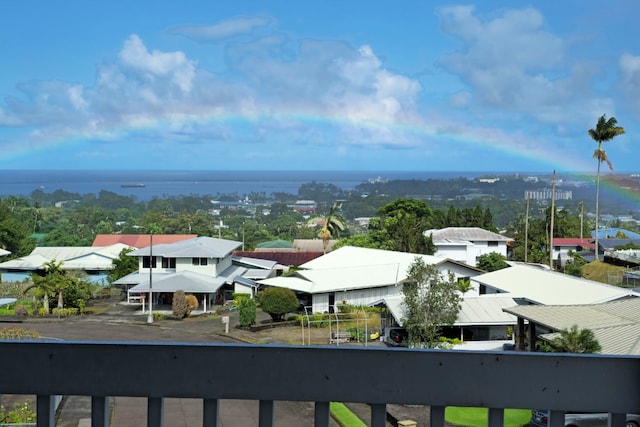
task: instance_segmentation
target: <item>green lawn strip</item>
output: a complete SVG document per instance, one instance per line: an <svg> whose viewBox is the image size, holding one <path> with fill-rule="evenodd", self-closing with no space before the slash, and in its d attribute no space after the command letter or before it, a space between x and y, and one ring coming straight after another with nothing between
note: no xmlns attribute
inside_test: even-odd
<svg viewBox="0 0 640 427"><path fill-rule="evenodd" d="M336 402L330 402L330 412L333 419L339 424L343 427L366 427L366 424L361 420L342 403Z"/></svg>
<svg viewBox="0 0 640 427"><path fill-rule="evenodd" d="M488 423L488 408L458 407L446 407L445 412L445 420L449 423L461 426L472 427L487 427ZM531 417L531 411L524 409L504 409L504 427L520 427L528 424Z"/></svg>

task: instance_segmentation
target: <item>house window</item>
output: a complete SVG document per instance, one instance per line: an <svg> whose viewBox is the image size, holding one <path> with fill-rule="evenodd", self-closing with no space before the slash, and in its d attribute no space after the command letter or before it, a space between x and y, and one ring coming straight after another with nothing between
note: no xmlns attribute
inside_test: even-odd
<svg viewBox="0 0 640 427"><path fill-rule="evenodd" d="M156 261L156 257L143 256L143 268L153 268L157 268ZM151 267L150 266L151 263Z"/></svg>
<svg viewBox="0 0 640 427"><path fill-rule="evenodd" d="M176 258L164 258L163 256L162 261L162 268L168 268L175 269L176 267Z"/></svg>
<svg viewBox="0 0 640 427"><path fill-rule="evenodd" d="M206 266L208 263L208 259L206 258L199 258L196 257L192 258L192 265L196 266L199 265Z"/></svg>
<svg viewBox="0 0 640 427"><path fill-rule="evenodd" d="M488 241L487 244L487 246L492 247L497 247L499 242L497 241Z"/></svg>

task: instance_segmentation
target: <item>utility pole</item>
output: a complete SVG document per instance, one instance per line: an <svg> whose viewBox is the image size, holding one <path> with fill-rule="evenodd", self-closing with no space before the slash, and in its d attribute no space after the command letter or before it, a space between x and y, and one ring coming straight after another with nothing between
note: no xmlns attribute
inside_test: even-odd
<svg viewBox="0 0 640 427"><path fill-rule="evenodd" d="M584 210L584 202L580 201L582 202L579 202L580 206L580 239L584 238L583 237L583 228Z"/></svg>
<svg viewBox="0 0 640 427"><path fill-rule="evenodd" d="M153 306L152 297L153 299L152 282L152 271L154 262L153 255L153 250L152 245L153 247L152 237L153 233L151 231L150 234L149 258L149 300L148 304L149 308L148 313L147 323L151 324L153 321L152 304Z"/></svg>
<svg viewBox="0 0 640 427"><path fill-rule="evenodd" d="M554 168L552 179L551 207L550 218L549 244L549 249L550 255L549 264L550 267L553 271L553 239L554 227L555 205L555 193L556 173Z"/></svg>
<svg viewBox="0 0 640 427"><path fill-rule="evenodd" d="M526 205L525 226L525 247L524 260L526 264L528 261L528 227L529 209L530 201L529 194L527 191L526 196Z"/></svg>

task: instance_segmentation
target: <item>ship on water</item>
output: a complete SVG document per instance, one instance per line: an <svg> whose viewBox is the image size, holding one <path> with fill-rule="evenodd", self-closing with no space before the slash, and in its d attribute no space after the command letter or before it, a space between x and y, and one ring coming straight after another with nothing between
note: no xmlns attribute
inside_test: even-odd
<svg viewBox="0 0 640 427"><path fill-rule="evenodd" d="M135 183L131 184L121 184L121 187L124 188L144 188L145 186L145 184L141 183Z"/></svg>

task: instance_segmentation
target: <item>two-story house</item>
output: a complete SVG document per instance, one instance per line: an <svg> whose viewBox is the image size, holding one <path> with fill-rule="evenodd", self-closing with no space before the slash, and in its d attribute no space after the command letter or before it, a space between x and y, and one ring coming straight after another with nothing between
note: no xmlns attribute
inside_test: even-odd
<svg viewBox="0 0 640 427"><path fill-rule="evenodd" d="M473 266L476 266L480 256L495 252L507 258L508 243L514 239L477 227L450 227L442 229L432 229L424 231L424 235L431 238L437 249L436 255L443 258L447 258Z"/></svg>
<svg viewBox="0 0 640 427"><path fill-rule="evenodd" d="M168 244L151 245L131 252L127 255L139 258L139 270L114 282L116 284L133 286L127 292L129 302L140 302L152 295L154 305L166 305L171 304L174 292L180 290L197 297L202 310L206 312L215 304L222 304L234 290L234 283L239 277L246 288L249 279L270 277L276 263L259 260L252 263L249 259L232 257L233 251L243 244L240 242L208 237L199 237ZM256 274L256 269L264 270L263 274ZM244 277L248 273L252 278Z"/></svg>

